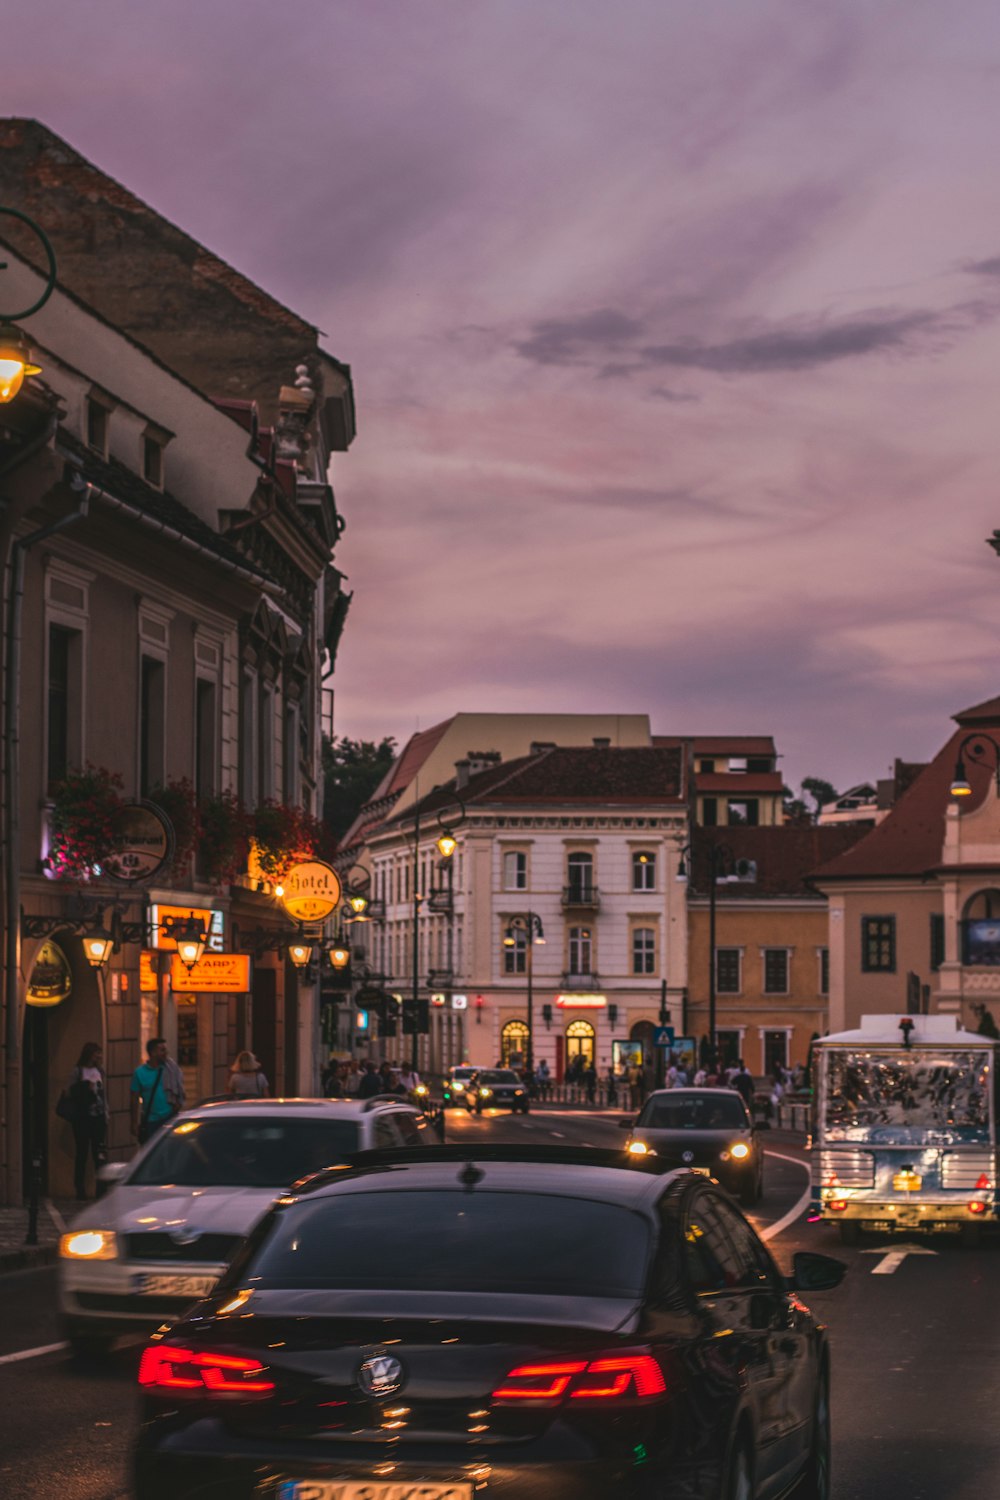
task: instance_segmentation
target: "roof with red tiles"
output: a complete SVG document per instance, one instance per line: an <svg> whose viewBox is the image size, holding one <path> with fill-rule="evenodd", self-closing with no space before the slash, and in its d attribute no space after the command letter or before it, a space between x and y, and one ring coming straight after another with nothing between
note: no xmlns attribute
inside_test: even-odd
<svg viewBox="0 0 1000 1500"><path fill-rule="evenodd" d="M996 763L987 744L983 762L974 761L969 753L978 727L985 734L987 727L1000 733L1000 698L995 698L953 716L959 726L931 762L916 775L882 822L872 829L857 846L815 869L814 878L820 882L893 876L923 878L941 865L944 840L946 811L950 801L950 788L961 749L972 795L964 800L963 811L980 806L996 773Z"/></svg>
<svg viewBox="0 0 1000 1500"><path fill-rule="evenodd" d="M855 824L824 826L797 824L755 827L732 826L716 829L696 829L693 833L693 863L689 878L689 895L707 897L711 875L711 849L713 845L721 852L716 858L717 874L724 876L734 871L739 860L751 861L756 867L755 879L736 881L721 880L716 887L717 901L757 899L826 899L808 881L816 866L844 853L862 840L869 829Z"/></svg>
<svg viewBox="0 0 1000 1500"><path fill-rule="evenodd" d="M784 788L783 777L777 772L741 772L721 773L698 772L696 776L696 784L700 793L732 793L741 794L772 793L781 794Z"/></svg>
<svg viewBox="0 0 1000 1500"><path fill-rule="evenodd" d="M459 793L454 778L389 821L396 823L412 821L418 806L421 818L454 805L458 795L466 806L584 806L588 807L631 806L684 806L682 763L680 750L647 746L623 748L572 748L556 747L495 765L471 777Z"/></svg>

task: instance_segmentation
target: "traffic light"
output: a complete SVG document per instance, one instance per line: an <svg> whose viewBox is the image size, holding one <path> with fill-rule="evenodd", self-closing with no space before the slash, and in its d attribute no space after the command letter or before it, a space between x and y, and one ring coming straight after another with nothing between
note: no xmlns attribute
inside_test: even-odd
<svg viewBox="0 0 1000 1500"><path fill-rule="evenodd" d="M430 1029L430 1021L429 1016L430 1006L428 1001L419 999L415 1001L411 999L403 1001L402 1013L403 1035L426 1034Z"/></svg>

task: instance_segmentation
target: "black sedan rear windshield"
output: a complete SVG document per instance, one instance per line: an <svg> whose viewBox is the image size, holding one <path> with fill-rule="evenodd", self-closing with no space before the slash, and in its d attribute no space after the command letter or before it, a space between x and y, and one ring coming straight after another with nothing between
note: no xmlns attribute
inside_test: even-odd
<svg viewBox="0 0 1000 1500"><path fill-rule="evenodd" d="M666 1096L649 1099L637 1120L637 1126L653 1129L684 1130L741 1129L747 1126L746 1111L740 1096L732 1092L721 1090L708 1096Z"/></svg>
<svg viewBox="0 0 1000 1500"><path fill-rule="evenodd" d="M344 1194L298 1205L281 1215L249 1271L250 1278L266 1286L423 1291L487 1292L602 1297L632 1297L641 1289L649 1244L647 1221L627 1208L590 1200L512 1192L390 1191L381 1192Z"/></svg>
<svg viewBox="0 0 1000 1500"><path fill-rule="evenodd" d="M478 1076L480 1083L487 1085L512 1085L516 1086L521 1084L521 1080L515 1072L508 1070L489 1070L481 1072Z"/></svg>
<svg viewBox="0 0 1000 1500"><path fill-rule="evenodd" d="M241 1119L183 1120L165 1131L128 1181L133 1185L231 1186L280 1188L325 1167L343 1162L348 1154L359 1150L358 1125L350 1120L271 1119Z"/></svg>

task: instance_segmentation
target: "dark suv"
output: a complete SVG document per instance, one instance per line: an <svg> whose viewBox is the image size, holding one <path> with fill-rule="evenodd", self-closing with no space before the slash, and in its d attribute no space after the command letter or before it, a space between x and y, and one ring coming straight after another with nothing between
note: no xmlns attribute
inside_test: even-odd
<svg viewBox="0 0 1000 1500"><path fill-rule="evenodd" d="M479 1071L466 1083L465 1104L470 1112L482 1113L484 1108L505 1108L525 1114L529 1113L529 1096L527 1086L513 1069L492 1069Z"/></svg>

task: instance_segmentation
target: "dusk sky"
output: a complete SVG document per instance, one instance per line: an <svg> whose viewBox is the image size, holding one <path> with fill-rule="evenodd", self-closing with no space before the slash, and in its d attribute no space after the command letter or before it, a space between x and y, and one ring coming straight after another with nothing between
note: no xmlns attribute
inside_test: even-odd
<svg viewBox="0 0 1000 1500"><path fill-rule="evenodd" d="M244 0L34 0L4 9L2 113L37 116L108 173L326 332L325 345L354 371L360 435L332 476L347 530L336 556L356 594L336 667L337 733L400 739L457 711L647 711L657 733L774 733L788 782L818 774L840 786L886 774L894 756L925 759L948 737L950 713L1000 692L1000 562L983 540L1000 522L1000 12L994 0L822 0Z"/></svg>

